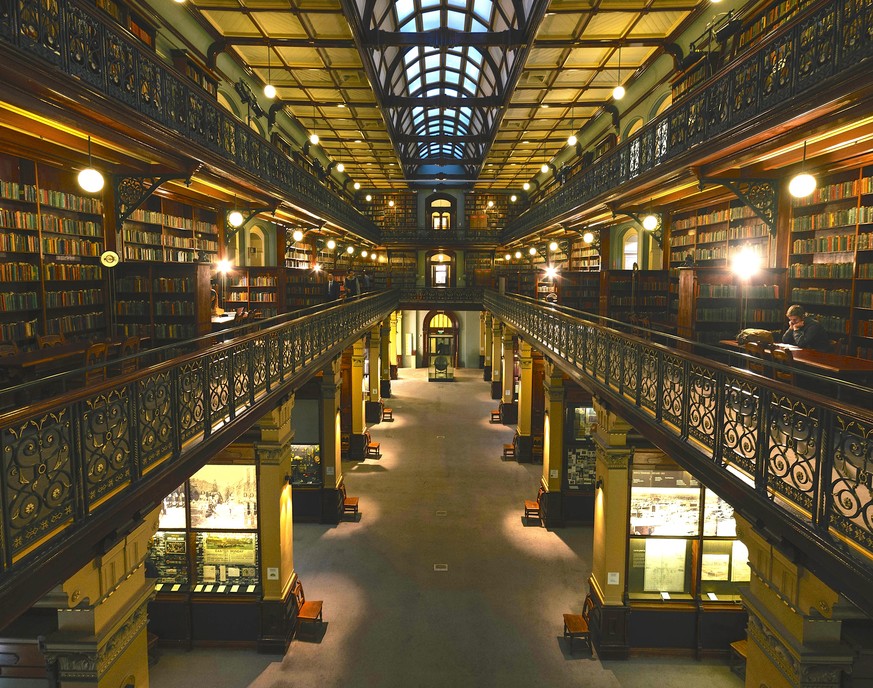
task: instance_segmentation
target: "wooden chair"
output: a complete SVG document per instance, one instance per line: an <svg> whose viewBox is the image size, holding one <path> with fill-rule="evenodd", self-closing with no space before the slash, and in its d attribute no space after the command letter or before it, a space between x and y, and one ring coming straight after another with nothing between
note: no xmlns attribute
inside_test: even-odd
<svg viewBox="0 0 873 688"><path fill-rule="evenodd" d="M536 500L524 500L524 519L526 522L529 518L536 517L540 522L542 526L541 501L542 497L545 492L545 488L540 485Z"/></svg>
<svg viewBox="0 0 873 688"><path fill-rule="evenodd" d="M120 356L121 360L119 366L119 373L124 374L136 371L138 368L138 359L135 355L140 351L140 338L137 336L132 336L125 339L121 345Z"/></svg>
<svg viewBox="0 0 873 688"><path fill-rule="evenodd" d="M382 412L382 422L394 422L393 413L393 409L388 407L383 407Z"/></svg>
<svg viewBox="0 0 873 688"><path fill-rule="evenodd" d="M57 335L46 335L37 337L37 345L39 349L43 349L55 346L63 345L65 342L64 336L59 334Z"/></svg>
<svg viewBox="0 0 873 688"><path fill-rule="evenodd" d="M771 353L774 364L773 374L776 380L790 384L795 384L795 375L793 370L794 364L794 359L791 350L775 346Z"/></svg>
<svg viewBox="0 0 873 688"><path fill-rule="evenodd" d="M564 638L569 640L569 647L572 655L573 649L573 639L580 639L584 641L593 656L593 650L591 642L589 625L590 619L590 613L594 606L590 596L586 596L583 606L582 614L579 615L567 613L563 613L564 625Z"/></svg>
<svg viewBox="0 0 873 688"><path fill-rule="evenodd" d="M845 347L845 339L841 337L830 340L830 346L827 352L841 355L845 355L846 352Z"/></svg>
<svg viewBox="0 0 873 688"><path fill-rule="evenodd" d="M86 369L83 377L83 381L86 386L106 380L106 369L105 365L108 351L108 345L103 343L90 344L85 353L84 365Z"/></svg>
<svg viewBox="0 0 873 688"><path fill-rule="evenodd" d="M502 423L501 416L501 412L499 408L491 411L490 416L490 423Z"/></svg>
<svg viewBox="0 0 873 688"><path fill-rule="evenodd" d="M320 628L323 623L323 601L306 601L302 585L298 578L293 589L293 594L296 600L297 610L297 617L295 627L295 635L299 633L300 629L305 624L311 627L313 634Z"/></svg>
<svg viewBox="0 0 873 688"><path fill-rule="evenodd" d="M13 342L2 342L0 345L0 357L10 356L18 354L20 352L19 348L17 344Z"/></svg>
<svg viewBox="0 0 873 688"><path fill-rule="evenodd" d="M503 460L510 460L516 458L515 443L508 443L503 445L503 451L502 456Z"/></svg>
<svg viewBox="0 0 873 688"><path fill-rule="evenodd" d="M768 375L768 370L764 360L764 346L760 343L756 341L747 341L744 346L746 353L755 358L747 362L748 368L751 371L761 375Z"/></svg>
<svg viewBox="0 0 873 688"><path fill-rule="evenodd" d="M347 494L345 484L341 483L340 489L343 500L343 514L351 514L356 517L358 513L359 501L359 497L348 497Z"/></svg>
<svg viewBox="0 0 873 688"><path fill-rule="evenodd" d="M377 459L381 457L380 444L379 442L374 442L367 440L365 447L365 458L375 458Z"/></svg>

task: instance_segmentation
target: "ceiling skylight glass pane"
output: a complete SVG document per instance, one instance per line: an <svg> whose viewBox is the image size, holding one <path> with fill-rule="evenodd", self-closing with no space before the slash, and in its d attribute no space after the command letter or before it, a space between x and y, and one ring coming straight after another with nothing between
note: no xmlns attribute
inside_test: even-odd
<svg viewBox="0 0 873 688"><path fill-rule="evenodd" d="M446 72L444 81L448 83L455 84L460 84L461 76L459 72L447 70Z"/></svg>
<svg viewBox="0 0 873 688"><path fill-rule="evenodd" d="M470 28L470 33L484 33L490 30L488 26L484 23L480 21L477 17L472 17L472 20Z"/></svg>
<svg viewBox="0 0 873 688"><path fill-rule="evenodd" d="M407 83L419 75L420 71L420 62L415 62L408 67L406 71L407 79Z"/></svg>
<svg viewBox="0 0 873 688"><path fill-rule="evenodd" d="M421 7L425 9L439 6L439 0L421 0Z"/></svg>
<svg viewBox="0 0 873 688"><path fill-rule="evenodd" d="M406 21L398 24L398 32L416 32L415 20L414 22L415 15L411 15Z"/></svg>
<svg viewBox="0 0 873 688"><path fill-rule="evenodd" d="M421 13L422 29L424 31L428 31L436 29L440 27L440 11L429 11Z"/></svg>
<svg viewBox="0 0 873 688"><path fill-rule="evenodd" d="M403 59L405 64L409 65L414 62L418 62L419 54L417 48L411 48L404 53Z"/></svg>
<svg viewBox="0 0 873 688"><path fill-rule="evenodd" d="M446 87L443 92L446 96L455 97L459 97L459 92L455 89Z"/></svg>
<svg viewBox="0 0 873 688"><path fill-rule="evenodd" d="M446 67L452 69L456 70L460 70L461 66L461 55L454 53L447 53L445 59L445 63Z"/></svg>
<svg viewBox="0 0 873 688"><path fill-rule="evenodd" d="M486 22L490 22L491 15L493 10L493 4L492 0L474 0L473 5L473 13Z"/></svg>
<svg viewBox="0 0 873 688"><path fill-rule="evenodd" d="M396 0L394 4L395 10L397 14L398 23L402 23L414 12L414 4L413 0Z"/></svg>
<svg viewBox="0 0 873 688"><path fill-rule="evenodd" d="M480 69L471 62L468 62L467 67L465 71L466 75L470 80L477 81L479 77L480 73Z"/></svg>
<svg viewBox="0 0 873 688"><path fill-rule="evenodd" d="M440 68L441 64L441 56L437 53L432 53L425 56L424 63L425 61L425 67L427 70Z"/></svg>
<svg viewBox="0 0 873 688"><path fill-rule="evenodd" d="M475 94L476 90L476 82L468 78L469 79L465 79L464 87L467 92L471 94Z"/></svg>
<svg viewBox="0 0 873 688"><path fill-rule="evenodd" d="M421 87L421 78L413 78L409 83L408 89L410 93L414 93L418 91Z"/></svg>
<svg viewBox="0 0 873 688"><path fill-rule="evenodd" d="M448 28L454 29L459 31L463 31L465 27L465 15L459 12L449 10L447 13L447 24Z"/></svg>

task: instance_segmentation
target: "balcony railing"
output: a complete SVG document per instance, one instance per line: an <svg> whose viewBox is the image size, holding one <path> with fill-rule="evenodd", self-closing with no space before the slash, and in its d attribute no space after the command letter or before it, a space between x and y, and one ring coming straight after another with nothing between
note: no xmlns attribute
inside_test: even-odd
<svg viewBox="0 0 873 688"><path fill-rule="evenodd" d="M869 389L864 406L852 407L827 397L634 336L558 308L545 308L532 300L485 291L484 306L517 331L571 376L615 406L616 412L645 434L658 436L657 446L669 451L684 467L731 503L737 511L800 556L808 568L867 612L873 612L873 411Z"/></svg>
<svg viewBox="0 0 873 688"><path fill-rule="evenodd" d="M676 162L691 149L712 142L714 138L752 122L769 110L790 109L792 99L818 92L844 81L848 82L854 74L867 78L859 64L873 55L873 4L859 0L839 0L826 3L778 31L741 60L718 73L705 85L672 105L668 110L568 182L545 197L508 225L501 238L504 242L523 237L569 215L580 207L661 166Z"/></svg>
<svg viewBox="0 0 873 688"><path fill-rule="evenodd" d="M404 306L408 305L419 306L433 304L446 304L465 305L478 310L482 308L484 289L479 287L443 288L432 287L428 288L402 289L400 293L400 301Z"/></svg>
<svg viewBox="0 0 873 688"><path fill-rule="evenodd" d="M436 230L429 228L386 229L382 229L381 238L383 244L387 245L408 243L419 245L423 244L435 246L444 245L480 245L493 248L499 245L500 241L499 231L491 230L473 230L466 228L458 228L447 230Z"/></svg>
<svg viewBox="0 0 873 688"><path fill-rule="evenodd" d="M73 536L102 521L109 530L142 507L148 487L182 471L180 481L192 473L212 454L256 420L266 405L322 369L361 334L384 319L397 307L397 291L357 299L217 344L206 343L195 352L78 390L0 416L0 436L2 440L0 574L0 626L25 603L36 601L18 599L14 585L26 585L20 570L43 566ZM64 560L68 576L94 556L93 551L70 552ZM199 339L188 343L196 348Z"/></svg>
<svg viewBox="0 0 873 688"><path fill-rule="evenodd" d="M324 187L315 176L296 166L276 147L233 116L205 91L191 84L150 50L92 6L81 5L73 0L55 0L47 3L40 0L3 0L0 4L0 43L10 44L27 56L70 77L70 85L80 83L162 125L184 139L234 164L248 173L271 184L290 198L369 240L378 242L378 227L344 200Z"/></svg>

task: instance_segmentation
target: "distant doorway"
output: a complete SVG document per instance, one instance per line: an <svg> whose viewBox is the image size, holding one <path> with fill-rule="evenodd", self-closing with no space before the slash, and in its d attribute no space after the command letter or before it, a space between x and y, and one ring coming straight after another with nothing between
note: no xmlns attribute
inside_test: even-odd
<svg viewBox="0 0 873 688"><path fill-rule="evenodd" d="M459 320L455 313L448 311L430 311L423 320L424 361L428 368L428 381L454 381L454 370L457 366L459 335Z"/></svg>

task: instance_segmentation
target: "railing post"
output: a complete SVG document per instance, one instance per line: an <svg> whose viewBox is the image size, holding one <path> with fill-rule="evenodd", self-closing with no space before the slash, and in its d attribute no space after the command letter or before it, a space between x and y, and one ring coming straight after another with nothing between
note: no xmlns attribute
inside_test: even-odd
<svg viewBox="0 0 873 688"><path fill-rule="evenodd" d="M813 501L814 508L812 514L813 527L824 537L827 533L829 528L831 511L833 507L834 497L830 477L833 473L834 459L834 452L832 447L835 418L834 412L830 410L823 410L821 418L821 431L817 451L815 482Z"/></svg>

